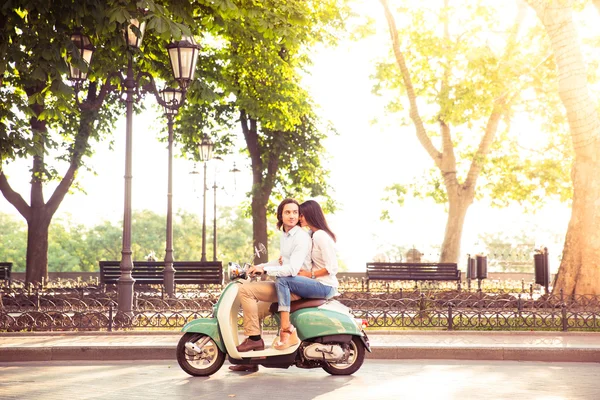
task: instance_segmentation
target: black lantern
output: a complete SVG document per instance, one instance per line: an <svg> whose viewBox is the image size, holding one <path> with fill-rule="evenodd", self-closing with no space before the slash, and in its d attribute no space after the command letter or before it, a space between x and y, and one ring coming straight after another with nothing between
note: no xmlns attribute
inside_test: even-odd
<svg viewBox="0 0 600 400"><path fill-rule="evenodd" d="M203 137L202 142L198 145L200 157L200 160L206 162L206 161L210 161L212 158L212 153L214 145L213 144L207 137Z"/></svg>
<svg viewBox="0 0 600 400"><path fill-rule="evenodd" d="M183 91L179 89L169 88L164 89L159 92L164 103L164 111L166 115L177 115L179 105L182 103L183 95Z"/></svg>
<svg viewBox="0 0 600 400"><path fill-rule="evenodd" d="M126 44L130 47L138 49L140 48L145 30L146 23L145 21L141 22L136 18L130 19L130 23L124 33Z"/></svg>
<svg viewBox="0 0 600 400"><path fill-rule="evenodd" d="M69 66L69 79L76 83L80 83L87 79L88 69L90 65L95 48L92 44L90 38L86 35L82 34L80 30L78 30L71 34L70 38L71 40L78 50L80 56L87 65L85 72L73 64L68 62Z"/></svg>
<svg viewBox="0 0 600 400"><path fill-rule="evenodd" d="M193 79L196 66L197 59L199 52L199 48L192 36L185 36L179 41L173 42L166 46L171 62L174 77L179 83L182 88L187 88L189 84Z"/></svg>

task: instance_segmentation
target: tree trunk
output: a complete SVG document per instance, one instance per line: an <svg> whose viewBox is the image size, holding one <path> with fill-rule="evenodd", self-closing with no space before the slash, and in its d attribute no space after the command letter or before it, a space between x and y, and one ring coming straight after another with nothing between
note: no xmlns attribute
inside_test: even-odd
<svg viewBox="0 0 600 400"><path fill-rule="evenodd" d="M574 192L571 218L567 230L561 263L553 290L558 291L562 290L564 294L569 295L575 294L582 295L600 295L600 233L598 229L600 222L600 206L599 202L600 194L600 164L597 156L582 160L577 158L572 172ZM588 150L600 155L600 147L597 143Z"/></svg>
<svg viewBox="0 0 600 400"><path fill-rule="evenodd" d="M572 2L550 2L538 0L528 0L544 26L550 40L558 70L558 84L559 94L566 110L575 156L572 174L574 192L571 219L567 230L562 260L553 291L563 290L564 295L596 295L600 294L600 207L600 125L600 119L596 110L596 102L590 95L587 83L586 65L584 61L576 28L572 18Z"/></svg>
<svg viewBox="0 0 600 400"><path fill-rule="evenodd" d="M251 204L253 224L253 245L256 246L260 243L264 244L267 249L267 252L254 259L254 263L262 263L268 261L268 248L267 225L267 203L261 200L263 196L258 196L254 195Z"/></svg>
<svg viewBox="0 0 600 400"><path fill-rule="evenodd" d="M449 208L444 239L441 250L440 262L445 263L458 263L460 255L461 241L465 218L468 208L473 200L473 196L466 193L462 195L455 193L449 194Z"/></svg>
<svg viewBox="0 0 600 400"><path fill-rule="evenodd" d="M257 121L248 116L245 111L241 111L240 120L247 146L250 154L253 178L252 197L251 205L253 224L253 246L257 246L260 242L264 245L267 251L254 259L254 263L261 263L268 261L267 211L267 207L270 195L274 187L275 177L278 168L279 152L277 148L272 148L265 150L262 148L258 139Z"/></svg>
<svg viewBox="0 0 600 400"><path fill-rule="evenodd" d="M28 228L26 266L26 283L41 283L47 281L48 277L48 235L51 218L44 207L42 208L32 208L30 218L27 220Z"/></svg>

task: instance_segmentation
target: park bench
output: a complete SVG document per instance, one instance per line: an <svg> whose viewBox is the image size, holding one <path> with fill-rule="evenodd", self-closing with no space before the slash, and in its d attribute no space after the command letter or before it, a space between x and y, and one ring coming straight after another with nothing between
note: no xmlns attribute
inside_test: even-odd
<svg viewBox="0 0 600 400"><path fill-rule="evenodd" d="M4 281L8 283L9 287L12 283L11 273L12 267L12 263L10 262L0 262L0 281Z"/></svg>
<svg viewBox="0 0 600 400"><path fill-rule="evenodd" d="M174 281L175 285L180 284L187 285L223 284L223 274L222 263L219 261L199 262L187 261L176 261L172 264L175 270ZM164 261L134 261L133 264L132 276L138 285L150 285L155 284L160 285L164 285L164 277L163 273L165 264ZM100 282L102 286L117 284L117 281L120 276L120 261L100 261Z"/></svg>
<svg viewBox="0 0 600 400"><path fill-rule="evenodd" d="M455 281L460 284L461 276L461 272L458 268L456 263L400 263L378 262L371 262L366 264L367 268L367 291L369 288L369 280L401 280L422 281Z"/></svg>

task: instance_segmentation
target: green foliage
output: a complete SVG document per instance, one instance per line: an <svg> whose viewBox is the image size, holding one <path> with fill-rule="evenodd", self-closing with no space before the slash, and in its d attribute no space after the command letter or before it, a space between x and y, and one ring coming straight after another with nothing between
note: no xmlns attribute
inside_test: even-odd
<svg viewBox="0 0 600 400"><path fill-rule="evenodd" d="M538 209L549 200L553 198L562 202L569 202L572 198L573 191L569 176L572 159L571 148L566 135L555 135L550 137L537 148L526 148L520 145L516 137L506 137L497 143L484 170L478 198L488 198L491 205L497 207L505 207L511 204L518 203L527 211L534 211Z"/></svg>
<svg viewBox="0 0 600 400"><path fill-rule="evenodd" d="M25 270L25 259L27 244L27 229L24 223L16 219L12 216L8 214L0 213L0 262L13 262L13 271L17 272L21 272Z"/></svg>
<svg viewBox="0 0 600 400"><path fill-rule="evenodd" d="M95 271L86 262L91 261L85 247L86 239L86 228L82 225L73 223L70 219L64 220L58 220L50 226L49 233L48 266L49 271L61 272L84 271Z"/></svg>
<svg viewBox="0 0 600 400"><path fill-rule="evenodd" d="M385 188L385 190L388 195L382 199L385 202L399 205L401 207L404 205L405 197L408 192L408 188L404 185L398 184L394 184ZM383 221L391 221L389 210L383 209L379 218Z"/></svg>
<svg viewBox="0 0 600 400"><path fill-rule="evenodd" d="M276 205L283 197L323 197L327 210L334 207L327 181L329 171L325 169L323 139L334 131L321 121L309 96L301 86L301 76L304 68L310 64L309 50L315 43L334 43L348 11L345 0L308 1L294 2L237 0L231 2L232 7L223 8L214 20L208 17L197 27L201 32L208 23L211 30L210 35L205 35L198 74L201 78L191 86L187 103L179 117L177 140L183 143L184 156L198 160L196 145L205 137L210 137L216 145L215 150L218 155L237 151L247 153L251 159L254 179L251 195L255 209L274 211ZM243 133L247 149L234 148L234 131L237 127L238 133ZM265 222L255 215L254 223L264 227Z"/></svg>

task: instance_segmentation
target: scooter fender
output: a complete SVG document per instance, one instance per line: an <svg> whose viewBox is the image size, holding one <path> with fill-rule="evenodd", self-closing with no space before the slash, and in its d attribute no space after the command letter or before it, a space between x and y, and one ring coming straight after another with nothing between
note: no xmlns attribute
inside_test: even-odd
<svg viewBox="0 0 600 400"><path fill-rule="evenodd" d="M331 335L346 334L357 336L362 336L362 332L358 327L355 321L348 315L332 310L328 310L320 308L308 308L295 311L291 316L291 322L296 327L300 339L304 340L312 338Z"/></svg>
<svg viewBox="0 0 600 400"><path fill-rule="evenodd" d="M217 345L222 352L227 353L223 340L221 336L218 323L216 318L200 318L187 323L182 329L182 332L187 333L201 333L206 335L210 337Z"/></svg>

